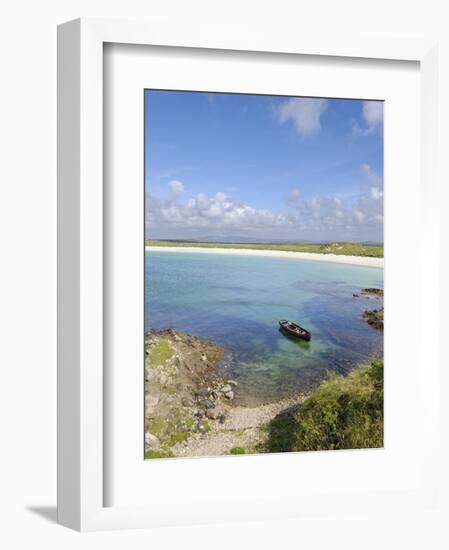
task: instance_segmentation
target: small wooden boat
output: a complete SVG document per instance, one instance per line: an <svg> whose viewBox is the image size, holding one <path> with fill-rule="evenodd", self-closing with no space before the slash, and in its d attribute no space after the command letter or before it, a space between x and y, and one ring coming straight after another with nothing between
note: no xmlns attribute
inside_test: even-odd
<svg viewBox="0 0 449 550"><path fill-rule="evenodd" d="M284 320L280 320L279 323L280 327L287 333L292 336L308 341L310 341L311 337L311 333L302 327L295 323Z"/></svg>

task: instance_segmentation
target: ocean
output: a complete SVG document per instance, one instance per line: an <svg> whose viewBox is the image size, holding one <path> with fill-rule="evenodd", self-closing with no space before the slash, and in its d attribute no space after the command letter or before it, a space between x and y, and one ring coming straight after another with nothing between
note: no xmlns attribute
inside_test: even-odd
<svg viewBox="0 0 449 550"><path fill-rule="evenodd" d="M355 366L383 355L383 334L370 327L361 317L364 309L377 309L383 306L383 298L363 296L353 297L363 288L372 287L383 288L383 269L289 258L284 258L155 251L146 251L145 266L145 329L174 328L224 346L225 356L218 368L224 375L237 381L236 400L243 404L258 404L312 389L332 372L346 374ZM280 332L278 323L279 319L287 319L298 323L313 334L309 343L292 339Z"/></svg>

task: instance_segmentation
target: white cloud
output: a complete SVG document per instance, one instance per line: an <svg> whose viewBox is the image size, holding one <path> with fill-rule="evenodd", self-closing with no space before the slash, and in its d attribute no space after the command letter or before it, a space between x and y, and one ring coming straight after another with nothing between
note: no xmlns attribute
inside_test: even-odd
<svg viewBox="0 0 449 550"><path fill-rule="evenodd" d="M371 198L369 194L366 194L354 203L349 205L343 206L342 201L336 197L315 197L311 199L300 202L300 204L291 206L288 211L289 215L289 220L293 225L301 227L304 231L308 231L318 234L322 234L326 232L329 236L344 228L363 225L368 227L378 225L374 215L381 212L381 205L376 201Z"/></svg>
<svg viewBox="0 0 449 550"><path fill-rule="evenodd" d="M363 174L365 179L369 186L369 194L370 198L376 201L382 199L383 195L383 180L382 176L378 174L367 164L363 164L361 167L362 174Z"/></svg>
<svg viewBox="0 0 449 550"><path fill-rule="evenodd" d="M376 200L377 200L383 197L383 191L377 187L371 187L370 191L371 197L372 198Z"/></svg>
<svg viewBox="0 0 449 550"><path fill-rule="evenodd" d="M352 132L354 136L364 136L372 134L379 129L383 127L383 101L362 101L362 113L364 124L365 125L361 127L356 121L352 121Z"/></svg>
<svg viewBox="0 0 449 550"><path fill-rule="evenodd" d="M181 181L177 180L171 180L168 184L169 188L175 193L182 193L184 190L184 185Z"/></svg>
<svg viewBox="0 0 449 550"><path fill-rule="evenodd" d="M320 117L327 107L327 101L324 99L308 98L290 98L282 103L277 110L278 121L282 124L291 120L293 123L297 132L303 136L310 136L319 133L321 128Z"/></svg>
<svg viewBox="0 0 449 550"><path fill-rule="evenodd" d="M359 240L382 240L383 202L380 198L384 195L380 186L370 185L358 199L352 202L344 201L337 197L319 196L308 199L301 199L298 189L292 190L294 200L290 200L283 209L277 211L266 208L257 208L236 200L225 193L219 192L212 196L201 193L181 203L177 196L164 200L147 195L146 208L147 236L156 238L223 237L240 235L247 239L254 237L269 240L283 239L294 240L308 239L321 240L343 240L347 238Z"/></svg>
<svg viewBox="0 0 449 550"><path fill-rule="evenodd" d="M383 102L379 101L364 101L362 109L365 121L368 126L373 127L383 124Z"/></svg>
<svg viewBox="0 0 449 550"><path fill-rule="evenodd" d="M283 217L267 209L259 209L237 202L224 193L218 192L213 197L209 197L202 193L197 194L195 198L191 198L183 204L173 200L162 201L154 197L147 197L147 219L151 225L197 227L211 227L215 226L232 227L272 227L284 222Z"/></svg>

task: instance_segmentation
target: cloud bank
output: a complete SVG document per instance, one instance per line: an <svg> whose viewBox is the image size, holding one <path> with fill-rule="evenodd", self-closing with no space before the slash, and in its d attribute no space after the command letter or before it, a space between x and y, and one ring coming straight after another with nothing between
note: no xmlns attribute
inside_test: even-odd
<svg viewBox="0 0 449 550"><path fill-rule="evenodd" d="M230 238L270 240L342 240L361 241L368 240L383 241L383 179L368 165L363 165L360 170L363 181L363 192L353 199L344 201L336 196L324 196L307 199L302 199L300 190L295 186L285 198L285 206L278 211L257 208L239 201L225 193L219 192L211 196L202 193L181 202L178 191L169 198L163 199L147 194L146 201L146 238L170 238L174 239L207 238L225 239ZM169 186L172 191L185 189L183 184L173 186L171 181Z"/></svg>

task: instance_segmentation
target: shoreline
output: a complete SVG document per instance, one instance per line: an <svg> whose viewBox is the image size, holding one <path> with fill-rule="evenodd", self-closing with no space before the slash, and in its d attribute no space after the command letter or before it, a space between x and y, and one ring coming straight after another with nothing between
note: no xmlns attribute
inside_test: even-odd
<svg viewBox="0 0 449 550"><path fill-rule="evenodd" d="M239 392L239 383L217 373L217 365L222 357L223 348L210 341L168 328L145 333L146 358L145 363L145 453L146 459L159 458L207 456L227 456L237 449L244 450L246 454L260 453L268 441L270 422L281 413L304 402L309 393L300 392L256 405L244 405L236 403L234 395Z"/></svg>
<svg viewBox="0 0 449 550"><path fill-rule="evenodd" d="M317 387L256 405L239 404L235 398L239 392L239 382L217 373L217 365L223 356L224 348L210 341L171 328L145 332L145 459L152 459L179 457L212 456L305 450L329 450L341 448L364 448L383 446L382 418L378 400L383 398L383 390L379 388L379 381L383 381L383 361L374 361L356 366L345 376L341 375L331 379L324 377ZM348 446L342 438L330 445L327 439L327 430L332 428L316 413L322 406L335 409L334 394L348 395L348 391L365 412L361 424L354 421L345 427L354 442ZM364 427L369 421L369 432L364 434L366 443L360 446L356 431ZM322 391L323 384L331 385L331 396ZM338 408L346 408L345 401L339 401ZM369 367L370 377L364 374ZM297 433L301 433L301 440L297 439ZM368 412L375 406L374 414ZM301 412L302 418L296 418Z"/></svg>
<svg viewBox="0 0 449 550"><path fill-rule="evenodd" d="M144 251L155 251L179 253L178 252L212 254L222 254L248 256L271 257L323 262L379 268L384 268L384 258L380 258L365 256L355 256L317 253L313 252L299 252L275 250L242 249L236 248L203 248L201 247L151 246L146 245Z"/></svg>

